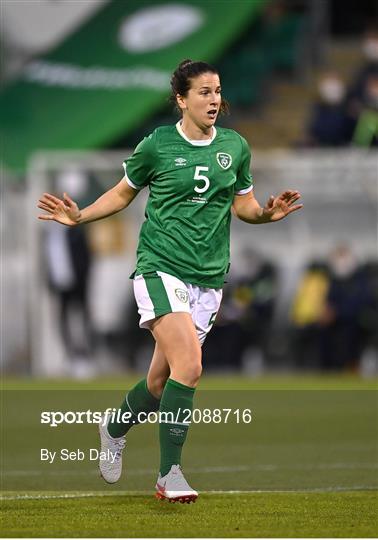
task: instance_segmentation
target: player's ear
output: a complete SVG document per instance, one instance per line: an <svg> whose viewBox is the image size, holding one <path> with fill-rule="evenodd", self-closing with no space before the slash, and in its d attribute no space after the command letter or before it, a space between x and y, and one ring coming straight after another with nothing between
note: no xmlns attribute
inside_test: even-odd
<svg viewBox="0 0 378 540"><path fill-rule="evenodd" d="M186 107L185 98L179 94L176 94L176 96L177 106L182 110L186 109Z"/></svg>

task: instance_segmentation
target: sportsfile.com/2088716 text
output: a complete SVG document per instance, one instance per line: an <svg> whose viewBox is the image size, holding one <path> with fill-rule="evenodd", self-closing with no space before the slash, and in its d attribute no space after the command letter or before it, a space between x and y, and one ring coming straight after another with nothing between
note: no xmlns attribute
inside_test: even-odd
<svg viewBox="0 0 378 540"><path fill-rule="evenodd" d="M134 414L127 412L122 413L119 409L109 408L104 411L94 411L90 410L82 411L45 411L41 412L41 424L46 424L52 427L56 427L62 424L99 424L106 425L108 422L142 424L149 423L153 424L158 423L177 423L188 424L192 423L197 424L201 423L208 424L224 424L229 423L244 424L248 424L252 422L252 410L249 408L203 408L205 409L196 408L192 410L179 408L177 412L173 413L168 411L145 412L141 412Z"/></svg>

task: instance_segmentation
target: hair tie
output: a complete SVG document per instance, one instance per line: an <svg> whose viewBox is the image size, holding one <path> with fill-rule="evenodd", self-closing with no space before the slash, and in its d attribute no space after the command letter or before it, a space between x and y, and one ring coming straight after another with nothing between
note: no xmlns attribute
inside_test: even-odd
<svg viewBox="0 0 378 540"><path fill-rule="evenodd" d="M187 59L182 62L181 63L179 67L181 70L184 69L195 62L191 61L193 60Z"/></svg>

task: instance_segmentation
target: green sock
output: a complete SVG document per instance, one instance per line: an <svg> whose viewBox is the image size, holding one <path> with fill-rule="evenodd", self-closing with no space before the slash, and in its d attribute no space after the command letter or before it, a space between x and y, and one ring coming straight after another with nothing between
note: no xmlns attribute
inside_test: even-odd
<svg viewBox="0 0 378 540"><path fill-rule="evenodd" d="M193 397L195 389L182 384L171 379L168 379L163 392L159 410L160 412L171 413L167 418L171 422L163 422L161 417L159 427L161 460L160 465L160 472L162 476L166 475L169 471L172 465L180 465L182 448L186 438L190 420L190 416L193 406Z"/></svg>
<svg viewBox="0 0 378 540"><path fill-rule="evenodd" d="M124 401L119 409L120 413L115 415L115 420L108 423L108 432L113 438L118 438L126 434L133 425L137 425L139 423L137 417L138 413L143 412L147 413L158 410L159 408L160 401L152 395L148 389L146 379L141 379L128 393ZM126 422L118 421L117 417L125 413L131 413L132 415L130 419Z"/></svg>

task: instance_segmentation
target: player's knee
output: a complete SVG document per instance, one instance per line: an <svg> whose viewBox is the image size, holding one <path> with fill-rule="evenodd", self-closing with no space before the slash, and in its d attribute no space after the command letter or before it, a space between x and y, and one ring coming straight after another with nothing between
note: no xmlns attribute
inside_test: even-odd
<svg viewBox="0 0 378 540"><path fill-rule="evenodd" d="M184 355L180 356L179 361L172 365L171 374L171 378L183 384L191 387L195 387L198 382L202 372L201 355L195 356Z"/></svg>
<svg viewBox="0 0 378 540"><path fill-rule="evenodd" d="M194 342L192 347L188 347L186 357L183 363L185 374L189 381L189 386L194 386L197 384L202 372L202 351L199 342Z"/></svg>
<svg viewBox="0 0 378 540"><path fill-rule="evenodd" d="M202 367L201 362L193 362L187 366L185 371L186 371L185 375L186 377L188 386L195 387L197 384L201 376L202 372Z"/></svg>

